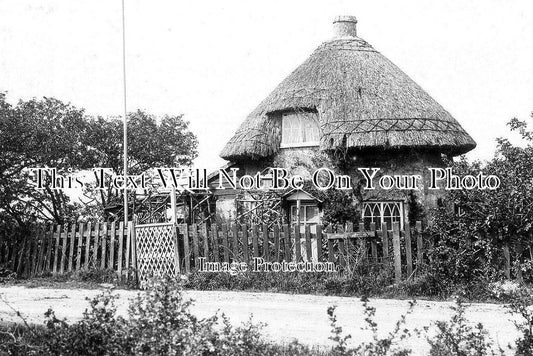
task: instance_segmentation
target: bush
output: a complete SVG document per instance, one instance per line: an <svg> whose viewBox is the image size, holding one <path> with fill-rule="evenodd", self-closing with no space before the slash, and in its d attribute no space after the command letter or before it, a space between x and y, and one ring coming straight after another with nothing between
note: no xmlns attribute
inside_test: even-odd
<svg viewBox="0 0 533 356"><path fill-rule="evenodd" d="M299 355L333 355L337 356L352 355L407 355L409 350L397 347L397 342L407 336L409 332L401 328L405 320L405 316L398 322L396 329L384 338L377 337L377 325L373 319L376 310L368 305L368 299L364 299L366 329L373 333L373 341L351 348L347 341L352 337L343 335L342 328L338 325L334 307L328 308L328 315L331 323L333 347L328 350L320 350L312 348L295 341L287 345L281 345L267 341L262 336L262 323L257 324L251 320L234 328L223 314L201 319L190 313L191 301L183 299L180 285L169 280L159 282L152 281L148 290L132 301L127 318L117 317L114 302L117 297L106 292L92 299L81 320L72 324L56 318L52 309L46 312L46 322L44 326L35 327L27 325L23 326L0 327L0 354L57 355L128 355L132 354L153 355Z"/></svg>
<svg viewBox="0 0 533 356"><path fill-rule="evenodd" d="M533 355L533 297L531 289L522 288L515 291L511 297L511 301L507 306L509 312L515 316L519 316L519 320L514 320L515 325L522 335L516 342L516 355Z"/></svg>
<svg viewBox="0 0 533 356"><path fill-rule="evenodd" d="M450 321L438 321L435 323L437 330L436 336L432 338L427 338L430 345L430 356L475 356L496 355L491 345L492 342L482 324L480 323L473 327L469 324L464 315L465 306L459 299L454 307L451 308L455 312ZM503 355L503 350L499 350Z"/></svg>

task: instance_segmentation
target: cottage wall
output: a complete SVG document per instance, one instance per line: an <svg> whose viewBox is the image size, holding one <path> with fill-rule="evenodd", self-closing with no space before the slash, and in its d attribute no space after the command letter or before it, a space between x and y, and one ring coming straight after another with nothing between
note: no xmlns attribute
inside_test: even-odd
<svg viewBox="0 0 533 356"><path fill-rule="evenodd" d="M244 170L250 175L267 167L279 167L288 169L292 175L297 174L302 176L306 179L310 179L315 170L322 167L333 169L337 174L345 174L351 177L353 186L361 192L362 200L399 200L404 202L405 219L407 222L411 203L416 202L424 210L437 207L437 201L443 196L444 190L428 190L430 177L428 168L445 167L446 163L439 152L411 150L401 151L368 151L364 153L343 155L341 159L336 159L320 151L316 148L292 148L288 149L281 149L277 155L271 160L266 160L250 165L244 164ZM395 188L388 190L380 188L378 182L383 175L421 175L422 177L418 185L418 190L400 190ZM376 190L371 190L362 189L366 182L358 168L381 168L374 178Z"/></svg>

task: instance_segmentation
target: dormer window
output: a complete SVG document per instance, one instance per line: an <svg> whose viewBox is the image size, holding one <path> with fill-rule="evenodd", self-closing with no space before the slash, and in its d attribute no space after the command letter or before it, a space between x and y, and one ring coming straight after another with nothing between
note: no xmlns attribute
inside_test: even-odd
<svg viewBox="0 0 533 356"><path fill-rule="evenodd" d="M317 146L319 145L319 131L317 114L312 112L291 112L282 114L282 135L281 148Z"/></svg>

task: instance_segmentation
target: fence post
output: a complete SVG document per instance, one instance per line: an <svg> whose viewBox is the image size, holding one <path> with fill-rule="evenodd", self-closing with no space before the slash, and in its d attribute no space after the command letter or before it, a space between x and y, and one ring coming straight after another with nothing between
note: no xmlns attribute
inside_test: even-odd
<svg viewBox="0 0 533 356"><path fill-rule="evenodd" d="M81 266L81 259L83 240L83 228L84 224L80 222L78 226L78 231L79 229L78 236L78 240L76 258L76 270L80 270Z"/></svg>
<svg viewBox="0 0 533 356"><path fill-rule="evenodd" d="M219 256L219 243L218 230L216 225L212 223L211 230L211 236L212 240L213 252L214 261L218 263L220 261Z"/></svg>
<svg viewBox="0 0 533 356"><path fill-rule="evenodd" d="M238 256L240 256L239 251L239 244L238 240L239 236L238 231L239 231L238 226L235 222L232 226L232 230L233 234L232 238L233 242L233 247L232 249L228 249L228 254L230 250L231 251L232 251L233 256L233 260L237 260ZM228 242L228 248L229 246L229 240Z"/></svg>
<svg viewBox="0 0 533 356"><path fill-rule="evenodd" d="M174 222L172 226L172 229L174 241L174 264L175 274L177 277L181 273L180 258L179 254L178 237L177 230L175 222Z"/></svg>
<svg viewBox="0 0 533 356"><path fill-rule="evenodd" d="M389 255L388 234L388 229L387 224L388 223L384 222L381 224L382 238L382 242L383 258L383 262L387 267L389 264Z"/></svg>
<svg viewBox="0 0 533 356"><path fill-rule="evenodd" d="M207 226L204 222L201 227L202 234L203 238L204 251L204 255L206 259L206 261L210 261L209 246L209 238L208 233Z"/></svg>
<svg viewBox="0 0 533 356"><path fill-rule="evenodd" d="M323 256L322 243L322 227L320 224L316 226L316 231L317 251L317 261L320 262L321 262Z"/></svg>
<svg viewBox="0 0 533 356"><path fill-rule="evenodd" d="M267 224L263 224L262 226L263 248L263 254L262 254L265 261L270 261L269 246L269 235L268 226Z"/></svg>
<svg viewBox="0 0 533 356"><path fill-rule="evenodd" d="M295 254L296 262L299 262L301 259L301 243L300 224L298 223L294 225L295 247Z"/></svg>
<svg viewBox="0 0 533 356"><path fill-rule="evenodd" d="M376 227L374 222L371 222L370 225L370 230L372 234L371 246L372 262L375 264L379 263L378 262L378 254L376 238Z"/></svg>
<svg viewBox="0 0 533 356"><path fill-rule="evenodd" d="M290 228L288 224L284 224L283 227L283 235L285 255L285 261L289 262L290 260L291 262L291 252L290 233Z"/></svg>
<svg viewBox="0 0 533 356"><path fill-rule="evenodd" d="M124 245L123 247L124 231L124 222L121 220L119 223L118 247L117 264L117 272L120 280L121 278L122 280L123 259L123 253Z"/></svg>
<svg viewBox="0 0 533 356"><path fill-rule="evenodd" d="M422 232L422 226L421 221L416 221L415 229L417 245L417 268L423 264L423 254L424 248Z"/></svg>
<svg viewBox="0 0 533 356"><path fill-rule="evenodd" d="M51 256L53 244L53 239L54 225L52 224L51 223L48 229L48 233L46 235L47 245L45 259L43 269L43 273L49 271L50 271L50 265L52 256Z"/></svg>
<svg viewBox="0 0 533 356"><path fill-rule="evenodd" d="M242 225L242 237L243 235L242 243L243 253L244 259L246 263L249 263L249 243L248 232L248 228L247 224L243 224L245 225Z"/></svg>
<svg viewBox="0 0 533 356"><path fill-rule="evenodd" d="M340 265L343 267L345 267L347 263L347 258L345 244L345 240L342 238L341 238L337 240L338 244L339 253L340 261ZM343 233L346 232L344 228L345 227L341 227L341 231L339 232ZM350 230L353 230L353 226L352 224L352 229Z"/></svg>
<svg viewBox="0 0 533 356"><path fill-rule="evenodd" d="M73 260L75 239L76 229L76 225L74 222L71 226L70 233L71 231L69 242L69 247L68 266L68 272L72 272L73 268ZM68 238L68 234L67 232L67 236Z"/></svg>
<svg viewBox="0 0 533 356"><path fill-rule="evenodd" d="M253 224L252 227L252 234L253 252L253 257L261 257L259 256L258 237L258 226L255 224Z"/></svg>
<svg viewBox="0 0 533 356"><path fill-rule="evenodd" d="M38 260L39 239L39 232L37 227L33 240L30 265L29 274L30 277L34 275L36 267Z"/></svg>
<svg viewBox="0 0 533 356"><path fill-rule="evenodd" d="M39 252L36 266L34 270L34 275L39 275L42 273L45 254L46 232L46 226L43 226L39 228L39 239L40 243L39 248Z"/></svg>
<svg viewBox="0 0 533 356"><path fill-rule="evenodd" d="M408 224L404 227L405 235L405 247L406 253L407 273L407 277L410 278L413 272L412 257L412 256L411 233L409 224Z"/></svg>
<svg viewBox="0 0 533 356"><path fill-rule="evenodd" d="M59 246L60 238L62 227L62 225L57 225L57 231L55 234L55 248L54 252L53 269L53 274L56 275L57 273L58 262Z"/></svg>
<svg viewBox="0 0 533 356"><path fill-rule="evenodd" d="M190 272L190 250L189 239L188 228L187 224L181 224L179 230L183 237L184 255L184 264L185 272L188 273Z"/></svg>
<svg viewBox="0 0 533 356"><path fill-rule="evenodd" d="M307 261L312 261L312 251L311 238L310 227L307 223L304 228L305 235L306 249L306 253Z"/></svg>
<svg viewBox="0 0 533 356"><path fill-rule="evenodd" d="M107 245L107 241L109 234L108 225L107 221L103 223L102 237L101 242L102 240L101 249L101 269L105 269L106 267L107 255L107 251L106 247Z"/></svg>
<svg viewBox="0 0 533 356"><path fill-rule="evenodd" d="M199 250L198 233L196 224L192 224L191 226L192 232L191 230L192 235L193 247L193 256L194 254L193 260L194 268L197 269L200 255Z"/></svg>
<svg viewBox="0 0 533 356"><path fill-rule="evenodd" d="M128 221L126 226L123 227L126 229L126 253L125 260L126 278L129 279L130 275L130 260L132 253L133 255L132 242L132 235L131 230L135 230L136 221L135 217L133 221ZM134 270L133 273L137 273Z"/></svg>
<svg viewBox="0 0 533 356"><path fill-rule="evenodd" d="M68 227L66 224L64 227L64 232L61 232L62 244L61 253L60 274L62 274L65 272L65 268L67 253L67 245L68 231Z"/></svg>
<svg viewBox="0 0 533 356"><path fill-rule="evenodd" d="M98 255L98 251L100 238L100 231L101 223L96 222L95 224L94 235L93 255L93 265L96 269L98 258L97 260Z"/></svg>
<svg viewBox="0 0 533 356"><path fill-rule="evenodd" d="M400 241L400 237L399 222L393 222L393 247L394 255L395 277L395 282L400 284L402 275L401 266L401 262Z"/></svg>
<svg viewBox="0 0 533 356"><path fill-rule="evenodd" d="M273 227L274 243L274 257L276 262L280 262L280 242L279 227L276 223Z"/></svg>
<svg viewBox="0 0 533 356"><path fill-rule="evenodd" d="M134 222L132 221L128 221L128 235L131 236L131 257L132 267L134 271L134 279L137 283L138 279L137 258L137 253L136 255L137 250L136 239L136 233L135 226L137 224L137 220L135 218L135 225Z"/></svg>
<svg viewBox="0 0 533 356"><path fill-rule="evenodd" d="M109 250L109 255L108 268L114 270L115 270L114 264L115 260L114 257L115 253L115 249L116 229L116 224L114 220L111 224L111 234Z"/></svg>
<svg viewBox="0 0 533 356"><path fill-rule="evenodd" d="M365 237L361 237L358 242L359 246L359 247L362 251L363 258L363 262L366 262L368 258L367 241ZM366 230L365 229L364 223L359 223L358 228L359 228L359 232L362 233Z"/></svg>
<svg viewBox="0 0 533 356"><path fill-rule="evenodd" d="M224 256L224 262L229 262L229 255L228 236L228 229L226 224L223 224L222 227L223 240ZM236 232L233 233L236 234Z"/></svg>
<svg viewBox="0 0 533 356"><path fill-rule="evenodd" d="M335 263L334 248L333 240L332 240L328 238L327 240L328 258L328 262ZM331 225L328 225L326 229L326 233L331 233L332 231Z"/></svg>
<svg viewBox="0 0 533 356"><path fill-rule="evenodd" d="M90 220L87 225L87 229L85 254L84 269L88 269L89 268L90 252L90 245L92 230L92 224Z"/></svg>

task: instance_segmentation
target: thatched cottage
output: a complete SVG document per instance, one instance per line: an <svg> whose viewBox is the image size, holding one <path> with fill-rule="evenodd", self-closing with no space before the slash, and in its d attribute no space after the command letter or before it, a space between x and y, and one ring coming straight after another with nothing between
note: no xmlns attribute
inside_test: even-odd
<svg viewBox="0 0 533 356"><path fill-rule="evenodd" d="M413 202L423 207L436 206L440 191L427 190L427 167L444 167L450 158L471 151L477 145L455 119L437 102L405 73L363 39L357 36L355 16L340 16L333 21L335 36L319 46L310 57L278 85L249 115L219 155L230 162L226 168L238 167L241 174L252 174L270 167L286 167L299 174L310 175L311 170L325 166L350 175L356 181L362 178L356 167L380 167L380 174L421 174L424 179L419 190L413 191L380 189L363 191L359 204L361 216L354 220L376 223L398 221L403 225L407 222ZM301 222L313 224L319 221L321 202L307 191L289 192L281 197L285 213L293 220L297 217ZM217 206L222 213L234 216L239 207L235 200L238 192L230 190L215 191L218 196ZM248 200L248 209L253 210L253 198Z"/></svg>

